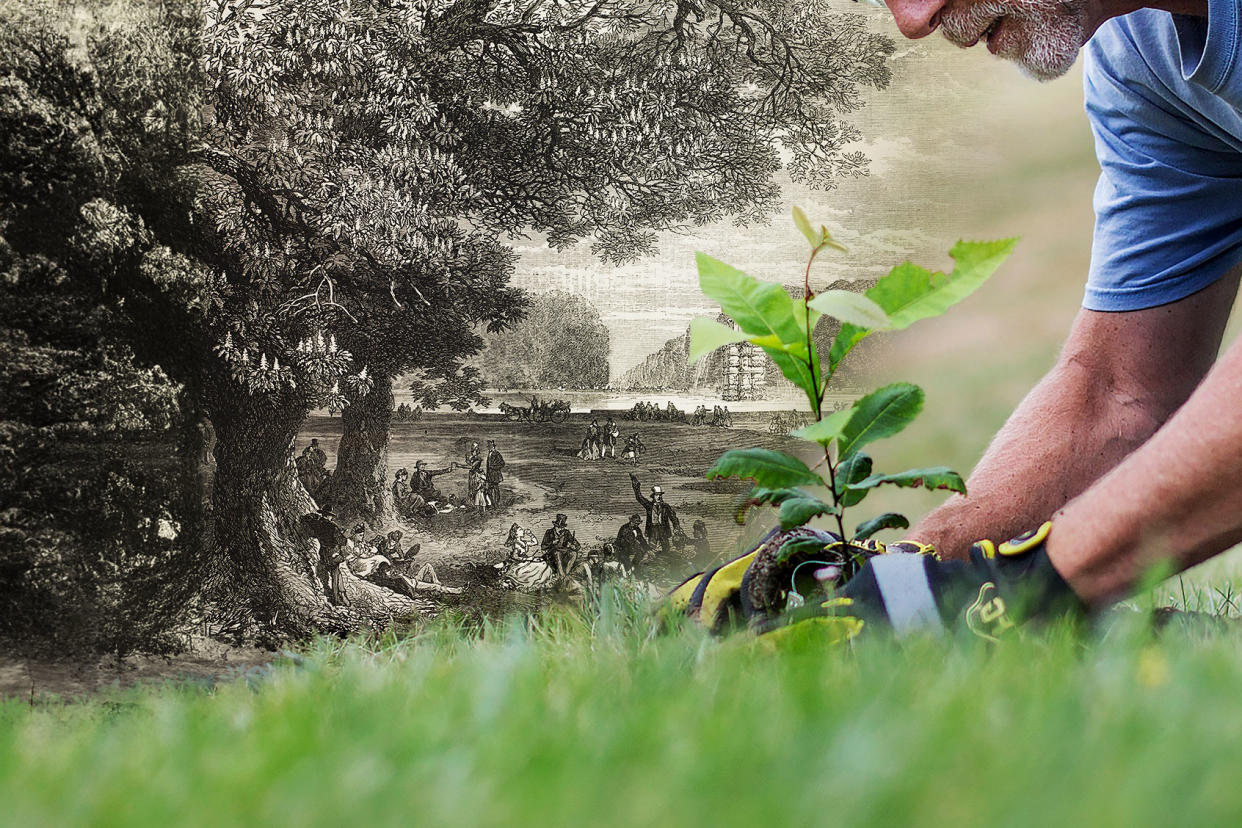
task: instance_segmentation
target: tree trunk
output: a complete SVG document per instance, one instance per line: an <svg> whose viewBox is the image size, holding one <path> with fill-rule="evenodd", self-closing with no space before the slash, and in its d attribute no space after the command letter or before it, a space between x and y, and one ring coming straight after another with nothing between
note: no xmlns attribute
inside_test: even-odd
<svg viewBox="0 0 1242 828"><path fill-rule="evenodd" d="M214 541L222 562L223 582L215 585L221 609L239 631L250 626L275 639L303 638L317 632L344 634L433 611L434 602L416 601L356 577L342 567L344 604L329 600L320 553L321 544L303 518L316 512L315 504L300 483L293 460L293 441L307 412L297 408L277 408L256 397L223 410L214 407L211 416L216 429L216 472L213 495Z"/></svg>
<svg viewBox="0 0 1242 828"><path fill-rule="evenodd" d="M377 529L391 522L393 505L389 488L387 458L390 427L394 404L391 377L375 376L373 389L368 395L352 402L342 413L343 433L338 447L337 460L330 487L331 508L341 520L348 522L362 520Z"/></svg>
<svg viewBox="0 0 1242 828"><path fill-rule="evenodd" d="M191 535L187 540L201 550L211 547L207 541L212 503L212 489L215 473L214 449L215 445L215 431L210 419L190 394L183 394L181 406L185 416L179 448L184 489L183 518L184 531Z"/></svg>
<svg viewBox="0 0 1242 828"><path fill-rule="evenodd" d="M211 496L215 466L213 452L215 439L213 426L193 394L183 393L180 402L183 414L178 450L180 475L179 488L173 510L178 525L176 541L183 551L179 565L183 570L180 580L183 592L170 600L186 603L201 594L211 575L210 556L214 546L211 540Z"/></svg>

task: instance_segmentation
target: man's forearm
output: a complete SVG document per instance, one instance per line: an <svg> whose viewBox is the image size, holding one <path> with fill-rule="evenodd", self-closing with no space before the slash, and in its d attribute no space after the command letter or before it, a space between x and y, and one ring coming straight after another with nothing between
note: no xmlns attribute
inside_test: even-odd
<svg viewBox="0 0 1242 828"><path fill-rule="evenodd" d="M1103 605L1128 593L1153 565L1164 564L1179 572L1242 541L1242 343L1235 343L1187 402L1153 438L1056 515L1047 548L1050 561L1088 605Z"/></svg>
<svg viewBox="0 0 1242 828"><path fill-rule="evenodd" d="M982 538L1007 539L1038 525L1120 462L1154 433L1162 421L1161 413L1133 396L1098 386L1089 370L1072 362L1062 362L1031 391L995 438L967 481L968 496L956 495L930 514L909 533L910 538L934 545L943 557L962 558L970 544Z"/></svg>
<svg viewBox="0 0 1242 828"><path fill-rule="evenodd" d="M961 557L972 542L985 538L1000 541L1037 526L1113 468L1152 435L1190 395L1214 361L1238 282L1237 271L1195 294L1165 306L1126 313L1080 312L1057 365L1031 392L1000 431L967 482L968 496L954 496L911 531L910 538L933 544L945 557Z"/></svg>

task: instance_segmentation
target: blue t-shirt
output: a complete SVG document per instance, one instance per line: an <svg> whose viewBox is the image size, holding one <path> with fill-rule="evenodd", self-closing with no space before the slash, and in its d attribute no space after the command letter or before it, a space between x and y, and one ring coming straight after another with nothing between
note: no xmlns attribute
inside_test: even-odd
<svg viewBox="0 0 1242 828"><path fill-rule="evenodd" d="M1189 17L1146 8L1105 22L1085 48L1085 102L1102 171L1094 195L1096 218L1091 266L1084 302L1086 309L1121 312L1151 307L1181 299L1213 283L1242 258L1242 0L1209 0L1208 18Z"/></svg>

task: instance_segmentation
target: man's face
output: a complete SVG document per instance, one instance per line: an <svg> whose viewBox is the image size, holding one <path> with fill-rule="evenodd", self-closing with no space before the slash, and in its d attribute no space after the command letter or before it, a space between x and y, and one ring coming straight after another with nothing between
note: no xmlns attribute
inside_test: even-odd
<svg viewBox="0 0 1242 828"><path fill-rule="evenodd" d="M1088 0L948 0L942 3L925 0L887 0L898 26L907 37L922 37L938 27L946 39L960 47L967 48L983 42L991 53L1016 63L1026 75L1044 81L1061 76L1071 68L1080 50L1100 23L1088 10Z"/></svg>

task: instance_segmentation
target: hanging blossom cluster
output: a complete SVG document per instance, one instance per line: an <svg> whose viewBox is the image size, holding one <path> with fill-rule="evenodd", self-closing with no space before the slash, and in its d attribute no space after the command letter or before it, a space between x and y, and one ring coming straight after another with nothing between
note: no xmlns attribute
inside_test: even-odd
<svg viewBox="0 0 1242 828"><path fill-rule="evenodd" d="M317 330L314 334L299 340L294 350L285 354L285 364L277 354L270 357L266 350L236 344L231 331L226 333L223 340L214 350L228 366L232 380L245 387L249 395L301 389L315 402L335 412L347 407L351 399L369 394L375 385L365 365L356 373L352 373L353 357L348 351L338 347L334 334Z"/></svg>

